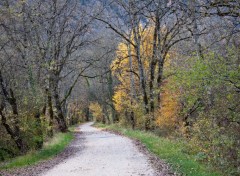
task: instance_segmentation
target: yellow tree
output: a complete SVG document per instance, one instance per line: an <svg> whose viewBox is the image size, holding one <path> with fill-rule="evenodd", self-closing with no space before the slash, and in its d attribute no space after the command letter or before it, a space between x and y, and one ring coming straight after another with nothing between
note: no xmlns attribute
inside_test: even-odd
<svg viewBox="0 0 240 176"><path fill-rule="evenodd" d="M117 111L131 121L133 128L136 123L143 123L139 122L141 118L145 124L149 122L154 114L155 114L156 118L153 120L157 122L157 126L164 123L161 121L169 121L166 123L171 123L171 118L176 115L175 111L177 106L177 102L170 101L176 97L170 95L172 92L163 91L162 99L161 114L158 108L155 113L154 112L147 114L142 111L146 105L144 102L144 98L142 95L142 90L140 76L139 64L137 56L137 52L133 46L127 43L121 42L118 47L117 56L111 66L112 72L118 79L120 83L115 89L115 93L113 98ZM140 54L145 76L145 85L147 89L148 101L151 97L151 91L149 87L150 82L151 78L151 67L153 56L153 52L154 28L150 27L144 30L141 34ZM152 82L152 86L153 92L159 92L159 88L157 87L156 82ZM170 54L168 54L165 63L166 67L170 66L171 59L170 58ZM130 38L133 44L135 44L133 33ZM157 96L154 96L155 100L152 101L157 101ZM165 115L165 118L161 117ZM158 120L161 118L163 120ZM173 124L175 122L172 120ZM133 117L135 114L135 118ZM144 115L144 119L142 118Z"/></svg>
<svg viewBox="0 0 240 176"><path fill-rule="evenodd" d="M100 104L96 102L92 102L92 104L91 102L89 108L92 113L94 118L95 118L95 121L100 122L104 119L103 110Z"/></svg>

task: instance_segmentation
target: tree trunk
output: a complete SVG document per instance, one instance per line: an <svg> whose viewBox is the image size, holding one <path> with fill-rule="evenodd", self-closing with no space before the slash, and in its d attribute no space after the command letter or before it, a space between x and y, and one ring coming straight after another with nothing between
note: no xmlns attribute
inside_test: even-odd
<svg viewBox="0 0 240 176"><path fill-rule="evenodd" d="M130 75L130 82L131 86L130 86L131 102L131 106L133 105L133 101L136 96L135 85L135 83L133 74L132 70L133 71L132 61L131 48L129 44L128 46L128 51L129 59ZM131 107L130 117L131 125L132 125L132 129L135 129L135 120L134 113Z"/></svg>
<svg viewBox="0 0 240 176"><path fill-rule="evenodd" d="M102 116L102 123L105 124L106 124L106 121L104 113Z"/></svg>
<svg viewBox="0 0 240 176"><path fill-rule="evenodd" d="M164 64L163 59L160 59L158 63L158 74L157 83L159 90L161 88L162 84L163 74L163 66ZM161 105L161 90L160 90L158 96L158 106L160 109Z"/></svg>
<svg viewBox="0 0 240 176"><path fill-rule="evenodd" d="M152 57L150 65L150 79L149 83L150 95L150 112L154 115L153 113L155 108L154 101L154 87L155 75L155 71L157 63L157 58L159 54L159 49L158 44L160 47L160 29L159 14L159 10L157 10L156 13L155 18L156 18L153 40L153 50Z"/></svg>
<svg viewBox="0 0 240 176"><path fill-rule="evenodd" d="M2 124L5 128L7 132L11 137L15 143L17 147L21 153L25 153L25 148L23 142L19 133L15 133L17 132L13 130L12 129L8 123L7 122L6 116L4 115L2 110L0 110L1 122Z"/></svg>
<svg viewBox="0 0 240 176"><path fill-rule="evenodd" d="M0 83L2 95L2 101L0 105L0 114L2 118L2 123L8 133L14 141L16 144L21 153L23 153L27 150L25 150L25 146L22 139L20 132L18 111L17 102L13 92L11 88L10 87L9 94L4 84L4 83L1 71L0 72ZM12 116L13 126L13 130L11 127L7 122L6 116L4 115L3 110L4 110L6 105L5 102L6 101L10 104L12 111Z"/></svg>
<svg viewBox="0 0 240 176"><path fill-rule="evenodd" d="M48 90L50 89L46 89L47 95L47 100L48 110L49 120L48 124L49 122L48 135L49 137L53 137L53 127L54 115L52 101L52 96L50 91Z"/></svg>
<svg viewBox="0 0 240 176"><path fill-rule="evenodd" d="M136 98L136 91L134 78L133 71L132 58L131 47L129 43L128 45L128 49L129 61L130 75L130 83L131 87L130 85L131 91L131 96L133 99Z"/></svg>
<svg viewBox="0 0 240 176"><path fill-rule="evenodd" d="M40 117L40 113L38 112L37 112L34 117L35 117L35 128L37 137L35 143L36 141L36 148L34 149L41 149L43 145L43 137L42 126Z"/></svg>
<svg viewBox="0 0 240 176"><path fill-rule="evenodd" d="M138 30L139 30L137 25L133 28L134 40L136 44L134 48L136 53L137 57L139 72L140 80L140 84L142 92L144 106L146 117L149 113L149 105L147 93L146 88L146 83L144 71L144 67L142 62L141 55L141 37ZM145 130L149 130L150 128L150 122L148 118L146 118L145 125Z"/></svg>
<svg viewBox="0 0 240 176"><path fill-rule="evenodd" d="M131 109L130 115L130 119L132 127L132 129L135 129L135 125L136 125L134 113Z"/></svg>
<svg viewBox="0 0 240 176"><path fill-rule="evenodd" d="M114 105L114 103L112 99L113 95L114 95L113 84L112 74L111 70L110 70L108 78L108 86L110 101L111 111L112 119L113 123L118 122L119 119L118 119L116 115L116 111Z"/></svg>
<svg viewBox="0 0 240 176"><path fill-rule="evenodd" d="M134 38L136 45L134 48L137 56L138 65L140 78L140 84L143 94L143 98L145 113L148 114L149 112L148 102L148 98L146 88L146 83L145 79L144 68L141 57L140 39L139 32L136 31L139 29L136 29L136 26L133 31L134 35ZM148 128L147 126L146 128Z"/></svg>
<svg viewBox="0 0 240 176"><path fill-rule="evenodd" d="M110 124L110 120L107 110L105 103L103 106L103 115L107 124Z"/></svg>
<svg viewBox="0 0 240 176"><path fill-rule="evenodd" d="M86 117L85 118L87 119L85 119L87 122L90 121L90 110L88 106L86 109Z"/></svg>
<svg viewBox="0 0 240 176"><path fill-rule="evenodd" d="M55 81L54 79L55 83L53 87L53 95L56 111L56 119L58 123L58 127L61 132L67 132L68 130L66 123L66 121L63 114L62 110L61 103L58 92L58 88L57 84L58 86L56 79Z"/></svg>
<svg viewBox="0 0 240 176"><path fill-rule="evenodd" d="M193 23L193 38L195 46L195 48L197 55L198 59L203 59L203 55L201 47L201 44L199 40L200 33L199 31L197 22L200 15L199 14L199 4L194 0L192 2L191 0L190 7L191 8L193 15L192 13Z"/></svg>

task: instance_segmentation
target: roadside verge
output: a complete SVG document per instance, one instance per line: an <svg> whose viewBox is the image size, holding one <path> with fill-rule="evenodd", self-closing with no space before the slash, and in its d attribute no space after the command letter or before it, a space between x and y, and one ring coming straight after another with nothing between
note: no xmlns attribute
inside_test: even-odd
<svg viewBox="0 0 240 176"><path fill-rule="evenodd" d="M0 166L0 176L35 176L40 174L46 171L74 154L79 150L82 148L76 147L75 146L75 141L83 140L81 133L78 129L79 128L71 127L70 132L66 133L59 133L54 136L51 140L46 143L42 149L38 151L34 151L22 156L17 157L5 163Z"/></svg>

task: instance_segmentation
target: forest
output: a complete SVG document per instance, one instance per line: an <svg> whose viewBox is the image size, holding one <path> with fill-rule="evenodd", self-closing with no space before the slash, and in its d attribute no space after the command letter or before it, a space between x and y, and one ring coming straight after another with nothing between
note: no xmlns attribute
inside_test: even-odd
<svg viewBox="0 0 240 176"><path fill-rule="evenodd" d="M50 140L56 133L67 133L70 126L80 123L93 120L98 123L111 124L117 124L123 127L150 132L162 137L174 140L181 140L188 144L187 152L195 154L200 162L212 165L224 175L240 175L240 0L234 0L58 0L0 0L0 161L5 161L28 152L41 149L46 141Z"/></svg>

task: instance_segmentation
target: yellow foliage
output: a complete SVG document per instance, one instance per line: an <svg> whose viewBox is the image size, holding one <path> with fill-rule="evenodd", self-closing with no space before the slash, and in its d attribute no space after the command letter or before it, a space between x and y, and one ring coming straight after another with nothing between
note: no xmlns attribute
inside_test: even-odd
<svg viewBox="0 0 240 176"><path fill-rule="evenodd" d="M136 53L133 47L134 46L129 46L125 43L121 43L118 45L118 49L116 53L117 55L116 59L113 61L111 65L112 73L117 77L121 84L116 88L115 93L113 99L115 103L116 110L119 112L122 112L127 109L133 109L136 104L131 104L131 85L130 87L131 81L131 73L133 76L134 82L136 90L135 90L137 93L141 91L139 88L139 83L140 85L139 79L135 74L130 72L130 58L132 61L132 71L138 74L138 64L136 56ZM149 64L150 58L152 54L152 38L153 28L150 27L142 32L141 37L142 37L141 50L141 55L142 61L144 65L144 68L147 72L149 69ZM134 43L133 34L131 37L132 42ZM140 28L142 28L141 25Z"/></svg>
<svg viewBox="0 0 240 176"><path fill-rule="evenodd" d="M118 49L116 53L116 57L111 65L112 73L119 79L120 83L116 88L113 98L116 110L121 114L123 114L127 111L128 112L133 111L135 115L137 121L141 121L141 119L144 116L142 103L141 96L136 99L133 98L131 94L131 84L132 78L134 81L134 86L136 95L141 94L140 81L136 74L140 75L139 74L138 61L136 57L136 53L134 47L123 42L118 45ZM177 117L178 105L177 98L178 96L169 91L166 84L163 87L163 92L161 96L162 100L161 105L162 105L161 109L157 110L156 115L157 119L156 124L161 127L172 127L176 125ZM146 78L148 81L150 74L150 62L152 58L153 50L153 39L154 27L150 27L142 31L142 27L140 25L141 37L141 48L140 52ZM169 53L166 55L166 59L164 67L166 67L165 71L166 73L171 65L171 57L176 57L174 53ZM135 43L133 35L132 33L131 38L132 43ZM132 61L132 65L130 67L130 60ZM155 93L159 90L155 89ZM132 72L130 71L132 66ZM145 86L148 88L148 85Z"/></svg>
<svg viewBox="0 0 240 176"><path fill-rule="evenodd" d="M122 86L120 85L115 92L114 97L113 95L113 99L115 103L115 107L118 112L122 112L130 103L129 96L127 92L121 89Z"/></svg>
<svg viewBox="0 0 240 176"><path fill-rule="evenodd" d="M95 103L90 103L90 104L89 108L92 113L94 118L95 118L95 121L100 122L103 117L103 113L102 108L99 103L93 102Z"/></svg>
<svg viewBox="0 0 240 176"><path fill-rule="evenodd" d="M163 91L161 97L162 101L161 102L161 107L157 116L156 124L160 127L165 127L170 128L175 127L178 119L177 118L179 110L178 93L171 91L166 84L170 84L171 83L166 83L163 88Z"/></svg>

